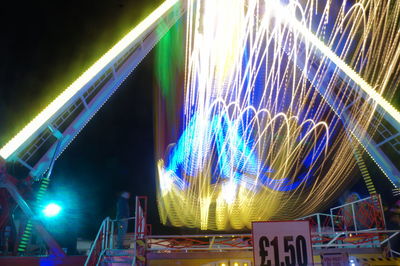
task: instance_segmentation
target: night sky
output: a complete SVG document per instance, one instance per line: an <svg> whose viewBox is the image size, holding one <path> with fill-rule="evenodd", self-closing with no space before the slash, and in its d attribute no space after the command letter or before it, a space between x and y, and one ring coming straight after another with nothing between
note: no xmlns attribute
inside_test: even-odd
<svg viewBox="0 0 400 266"><path fill-rule="evenodd" d="M8 3L7 7L1 10L2 30L0 46L3 54L0 66L0 146L4 144L95 61L110 48L148 14L163 1L157 0L140 1L126 0L111 0L107 1L32 1ZM115 203L118 192L122 190L131 191L133 195L149 195L150 223L158 223L158 218L155 203L155 189L153 133L153 106L152 101L154 84L153 53L150 53L77 137L56 162L48 198L61 202L64 206L63 217L58 218L69 222L68 227L76 226L78 235L84 237L92 237L103 219L107 216L115 217Z"/></svg>
<svg viewBox="0 0 400 266"><path fill-rule="evenodd" d="M0 95L0 146L4 144L95 61L125 35L128 31L163 1L157 0L127 0L89 1L13 1L0 9L1 28ZM155 201L155 182L153 106L153 92L155 85L153 62L154 53L152 51L103 107L56 162L50 190L48 197L61 202L65 205L60 227L75 227L77 235L86 238L92 238L105 216L115 217L115 203L118 192L122 190L131 191L133 195L147 195L149 199L149 222L153 224L156 234L164 233L169 230L160 226ZM378 192L390 190L387 180L379 183ZM362 194L366 193L365 186L359 182L353 188ZM379 171L371 166L373 176L380 176L385 179Z"/></svg>

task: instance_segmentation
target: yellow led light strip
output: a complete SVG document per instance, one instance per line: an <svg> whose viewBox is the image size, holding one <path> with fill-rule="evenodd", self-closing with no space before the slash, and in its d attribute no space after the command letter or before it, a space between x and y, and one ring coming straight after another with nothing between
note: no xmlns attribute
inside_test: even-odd
<svg viewBox="0 0 400 266"><path fill-rule="evenodd" d="M45 123L66 103L78 92L119 54L126 48L161 17L176 4L180 0L167 0L154 11L139 24L114 46L96 62L86 71L62 93L54 100L16 135L3 147L0 150L0 156L6 159L11 155L33 134Z"/></svg>
<svg viewBox="0 0 400 266"><path fill-rule="evenodd" d="M400 123L400 113L370 85L356 72L349 66L338 56L323 42L316 36L307 28L300 22L296 19L294 15L288 12L280 5L278 12L274 13L289 23L292 28L298 32L303 36L305 40L317 48L324 55L328 58L350 78L374 101L379 105L391 116L398 122Z"/></svg>

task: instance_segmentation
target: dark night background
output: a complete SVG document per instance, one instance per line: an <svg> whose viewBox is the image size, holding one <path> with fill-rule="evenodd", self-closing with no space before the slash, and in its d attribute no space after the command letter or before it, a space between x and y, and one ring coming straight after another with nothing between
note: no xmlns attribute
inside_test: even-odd
<svg viewBox="0 0 400 266"><path fill-rule="evenodd" d="M162 2L161 0L124 0L90 1L63 0L59 1L14 1L0 7L1 28L0 99L0 146L3 145L94 62L140 21ZM131 191L133 195L149 195L149 222L153 224L155 235L170 231L165 227L160 226L156 207L153 126L153 92L155 83L153 64L154 52L151 52L65 151L56 163L48 196L63 203L64 209L60 227L71 232L75 227L77 235L86 238L93 238L102 220L107 216L115 217L115 202L118 192L122 190ZM392 200L389 182L369 160L369 169L374 180L384 180L376 183L378 193L386 193L388 200ZM361 179L353 189L366 197L367 192Z"/></svg>
<svg viewBox="0 0 400 266"><path fill-rule="evenodd" d="M1 44L2 57L0 67L0 144L3 145L94 62L163 1L157 0L138 1L128 0L111 0L107 1L37 1L13 2L1 7ZM122 190L131 191L133 195L149 195L150 223L158 223L155 201L155 185L153 149L153 111L152 98L154 85L153 80L153 51L145 59L90 122L56 162L48 197L61 202L64 206L63 215L57 219L65 221L58 226L71 232L74 226L79 236L92 239L102 220L107 216L115 217L115 203L118 192ZM132 210L135 200L131 199Z"/></svg>

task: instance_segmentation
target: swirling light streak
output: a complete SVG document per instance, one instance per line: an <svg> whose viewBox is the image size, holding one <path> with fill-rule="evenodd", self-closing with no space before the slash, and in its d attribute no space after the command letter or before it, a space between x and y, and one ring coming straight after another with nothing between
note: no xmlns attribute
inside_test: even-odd
<svg viewBox="0 0 400 266"><path fill-rule="evenodd" d="M272 14L278 15L294 29L297 32L301 34L305 40L317 48L322 54L328 58L339 68L353 81L374 101L379 105L390 115L398 122L400 123L400 112L396 109L385 99L370 85L356 72L338 56L323 42L319 39L306 27L296 19L292 12L288 12L288 10L280 5L272 5L275 12ZM400 48L396 50L394 60L391 62L396 62L399 57L400 53ZM394 66L391 63L388 73L391 73ZM385 83L383 86L384 88L387 84L388 80L389 79L385 78Z"/></svg>
<svg viewBox="0 0 400 266"><path fill-rule="evenodd" d="M159 126L160 131L168 131L170 126L179 133L173 138L159 139L159 143L175 143L161 149L158 155L158 204L162 222L177 226L198 227L202 229L223 230L249 228L253 220L288 219L306 215L326 207L352 179L354 166L353 148L340 118L345 110L352 123L371 135L370 121L377 104L398 120L398 111L389 105L382 95L391 98L399 80L389 82L390 76L380 65L388 66L392 75L400 70L394 63L399 52L389 41L399 44L396 28L400 5L391 13L388 5L375 0L364 0L350 5L350 1L339 1L337 6L331 6L332 1L291 1L284 7L272 0L237 0L199 1L189 0L186 33L186 55L183 100L178 115L182 115L180 125ZM364 100L359 96L353 96L355 83L371 100ZM389 43L382 43L379 34L384 34ZM370 84L382 84L377 92ZM334 100L328 103L327 95ZM312 69L316 76L309 76Z"/></svg>

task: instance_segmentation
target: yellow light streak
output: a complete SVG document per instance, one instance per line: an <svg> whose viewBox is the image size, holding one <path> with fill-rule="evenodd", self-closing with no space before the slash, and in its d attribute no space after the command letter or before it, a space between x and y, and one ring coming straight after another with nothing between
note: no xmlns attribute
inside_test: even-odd
<svg viewBox="0 0 400 266"><path fill-rule="evenodd" d="M285 8L280 5L276 5L277 9L273 14L278 15L283 20L288 22L294 30L302 35L306 41L310 43L320 50L323 55L327 57L339 68L351 79L373 100L379 105L391 116L400 124L400 112L395 108L384 98L355 71L338 56L322 41L306 27L300 22L295 18L294 14L290 13Z"/></svg>
<svg viewBox="0 0 400 266"><path fill-rule="evenodd" d="M0 156L7 159L33 134L40 128L66 103L75 95L103 69L134 41L138 38L164 15L169 10L180 0L166 0L155 10L132 30L114 46L97 61L52 102L29 123L15 136L4 146L0 150Z"/></svg>
<svg viewBox="0 0 400 266"><path fill-rule="evenodd" d="M330 7L332 1L318 1L318 8L313 0L303 1L291 0L285 8L275 0L192 1L188 8L185 86L180 103L183 111L182 124L168 124L169 119L163 113L162 99L158 111L159 117L158 132L174 132L174 136L162 133L157 158L159 165L158 173L160 216L165 224L215 230L224 230L250 228L252 220L295 219L327 208L354 178L353 144L349 141L348 132L360 132L360 137L371 137L376 132L371 122L378 105L398 122L400 117L398 112L382 95L389 99L400 85L400 80L390 78L400 72L395 66L400 54L400 39L396 22L400 14L400 3L389 13L389 4L376 5L377 0L366 0L350 6L344 5L338 9ZM224 136L216 134L221 129L210 125L216 116L223 117ZM349 124L344 126L340 121L341 112L346 112ZM308 183L302 181L306 171L312 175ZM281 189L282 184L296 184L287 189ZM334 72L327 68L329 64L336 65ZM174 150L162 148L173 143ZM240 127L240 138L234 137ZM324 151L315 152L322 144ZM189 141L181 141L183 133ZM329 145L322 142L324 138L329 139ZM345 82L341 82L343 75L347 75ZM265 173L265 166L272 170ZM380 84L376 88L369 84ZM363 96L370 97L364 102Z"/></svg>

